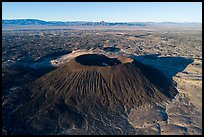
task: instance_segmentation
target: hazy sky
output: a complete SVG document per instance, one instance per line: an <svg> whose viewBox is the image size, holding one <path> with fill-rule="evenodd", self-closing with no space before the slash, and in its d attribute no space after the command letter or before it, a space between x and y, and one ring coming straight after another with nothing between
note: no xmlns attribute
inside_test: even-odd
<svg viewBox="0 0 204 137"><path fill-rule="evenodd" d="M146 21L161 22L165 21L176 22L202 22L202 2L2 2L2 19L40 19L48 21L98 21L121 22L135 22L140 21L138 22Z"/></svg>

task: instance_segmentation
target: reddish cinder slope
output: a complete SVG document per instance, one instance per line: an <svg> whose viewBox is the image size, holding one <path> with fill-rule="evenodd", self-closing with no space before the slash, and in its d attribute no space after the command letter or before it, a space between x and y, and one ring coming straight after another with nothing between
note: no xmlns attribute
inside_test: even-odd
<svg viewBox="0 0 204 137"><path fill-rule="evenodd" d="M24 133L39 134L44 134L53 133L53 131L57 132L56 129L65 129L73 127L73 126L80 129L84 124L84 115L88 115L90 113L94 113L105 112L122 113L127 114L131 108L141 106L145 104L151 104L160 103L163 101L167 101L171 99L176 95L177 91L172 81L166 78L162 73L155 69L137 62L130 58L119 57L119 58L112 59L100 54L86 54L77 57L61 67L51 72L37 80L27 89L32 91L32 95L30 99L12 115L16 117L14 123L18 121L22 123L18 128L25 128Z"/></svg>

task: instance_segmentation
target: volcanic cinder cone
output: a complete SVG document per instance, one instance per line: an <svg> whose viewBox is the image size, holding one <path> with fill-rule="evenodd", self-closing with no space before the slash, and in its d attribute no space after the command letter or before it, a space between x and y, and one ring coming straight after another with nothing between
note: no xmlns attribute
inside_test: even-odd
<svg viewBox="0 0 204 137"><path fill-rule="evenodd" d="M44 134L53 132L60 128L64 128L64 129L72 127L82 128L84 119L83 115L87 115L90 113L107 112L126 113L132 108L141 106L145 104L151 104L160 103L163 101L167 101L176 95L177 91L171 80L168 80L162 73L155 69L137 62L130 58L118 57L120 58L109 58L100 54L86 54L77 57L66 64L42 77L33 83L31 87L29 87L33 94L29 100L13 114L13 122L21 121L22 125L18 124L21 128L26 128L25 133L39 134L38 133Z"/></svg>

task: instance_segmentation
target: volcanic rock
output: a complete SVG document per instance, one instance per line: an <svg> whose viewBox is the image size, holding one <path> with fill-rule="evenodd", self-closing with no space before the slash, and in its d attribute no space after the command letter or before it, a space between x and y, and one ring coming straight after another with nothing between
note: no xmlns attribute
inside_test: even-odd
<svg viewBox="0 0 204 137"><path fill-rule="evenodd" d="M101 54L87 54L79 56L55 70L43 76L24 89L32 93L30 98L24 102L24 104L11 114L11 119L7 123L14 123L10 127L15 134L135 134L135 130L128 122L126 118L131 108L140 107L146 104L152 105L173 99L177 92L174 82L166 77L159 71L151 67L142 64L130 58L121 57L115 58L109 58ZM116 129L111 122L121 128Z"/></svg>

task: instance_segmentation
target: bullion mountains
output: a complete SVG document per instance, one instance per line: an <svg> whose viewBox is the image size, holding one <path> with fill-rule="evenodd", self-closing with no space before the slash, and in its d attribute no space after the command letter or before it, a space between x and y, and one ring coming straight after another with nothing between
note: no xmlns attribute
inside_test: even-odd
<svg viewBox="0 0 204 137"><path fill-rule="evenodd" d="M143 26L146 24L142 23L119 23L115 22L117 23L103 22L105 21L98 22L94 22L78 21L71 21L67 22L57 21L46 21L34 19L17 19L13 20L2 20L2 24L5 25L12 25L10 24L15 25L53 25L57 26L59 25L64 26L68 25L66 26L81 25L89 25L96 26L100 25L111 26L117 25L118 27L118 25L135 26Z"/></svg>
<svg viewBox="0 0 204 137"><path fill-rule="evenodd" d="M201 26L201 23L185 23L167 22L157 22L159 23L151 22L107 22L103 21L99 22L79 21L69 21L65 22L59 21L46 21L35 19L14 19L10 20L4 19L2 21L2 25L42 25L59 26L78 26L82 25L89 26L146 26L163 25L179 25L179 26L183 25L192 26L197 25Z"/></svg>

